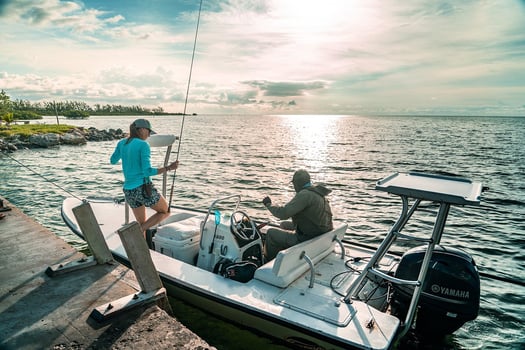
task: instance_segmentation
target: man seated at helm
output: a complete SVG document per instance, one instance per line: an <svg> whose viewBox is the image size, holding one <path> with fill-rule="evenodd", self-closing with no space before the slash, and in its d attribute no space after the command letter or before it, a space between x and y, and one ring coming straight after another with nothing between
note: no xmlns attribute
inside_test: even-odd
<svg viewBox="0 0 525 350"><path fill-rule="evenodd" d="M272 201L268 196L264 198L262 202L271 213L274 216L282 220L292 219L291 223L288 221L281 223L281 228L270 228L267 233L264 250L267 261L273 259L279 251L315 237L327 232L333 229L332 214L329 202L326 197L331 191L321 184L312 185L309 173L305 170L296 170L293 176L292 181L296 194L293 199L283 206L272 205Z"/></svg>

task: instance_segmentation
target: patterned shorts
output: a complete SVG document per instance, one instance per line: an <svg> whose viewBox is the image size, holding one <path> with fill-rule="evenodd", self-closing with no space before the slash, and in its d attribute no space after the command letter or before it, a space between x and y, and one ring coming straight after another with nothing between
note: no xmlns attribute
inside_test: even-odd
<svg viewBox="0 0 525 350"><path fill-rule="evenodd" d="M129 190L123 189L126 201L131 208L135 208L139 207L143 205L147 207L150 207L156 204L160 199L160 194L154 186L152 189L152 193L151 197L145 197L143 193L142 186Z"/></svg>

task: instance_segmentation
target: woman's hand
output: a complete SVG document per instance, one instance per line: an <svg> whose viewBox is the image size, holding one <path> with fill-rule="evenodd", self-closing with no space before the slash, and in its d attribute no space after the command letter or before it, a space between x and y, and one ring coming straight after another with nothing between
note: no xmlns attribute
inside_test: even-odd
<svg viewBox="0 0 525 350"><path fill-rule="evenodd" d="M179 162L178 160L174 162L167 166L166 168L168 171L172 170L176 170L178 168Z"/></svg>

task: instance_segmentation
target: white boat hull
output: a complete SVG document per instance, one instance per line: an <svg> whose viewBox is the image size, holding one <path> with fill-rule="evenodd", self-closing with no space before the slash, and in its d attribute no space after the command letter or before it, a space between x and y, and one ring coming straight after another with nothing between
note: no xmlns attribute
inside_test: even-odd
<svg viewBox="0 0 525 350"><path fill-rule="evenodd" d="M389 349L395 338L400 322L397 318L358 300L347 303L343 301L345 292L356 277L352 269L358 270L364 267L365 261L351 262L350 257L372 256L373 251L355 246L344 245L346 258L342 259L340 245L334 242L331 246L329 254L315 263L314 283L309 271L301 272L298 277L285 286L277 286L267 282L262 278L254 278L245 283L238 282L189 263L168 256L150 249L151 257L165 287L170 295L239 324L254 329L295 345L316 346L321 349ZM89 200L89 202L110 250L117 260L129 266L128 259L117 232L125 223L125 205L116 203L111 200ZM63 202L62 215L66 223L74 232L83 237L72 210L83 202L77 199L69 198ZM197 211L173 208L171 213L172 217L186 218L190 216L202 218L207 214ZM386 271L394 269L398 260L388 255L380 262ZM270 273L276 269L271 267L264 272ZM264 264L260 269L262 277L264 268ZM287 283L278 279L277 283Z"/></svg>

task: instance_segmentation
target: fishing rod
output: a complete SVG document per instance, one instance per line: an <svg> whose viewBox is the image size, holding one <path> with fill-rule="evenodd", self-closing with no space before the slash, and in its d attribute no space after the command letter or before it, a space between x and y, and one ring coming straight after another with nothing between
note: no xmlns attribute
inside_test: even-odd
<svg viewBox="0 0 525 350"><path fill-rule="evenodd" d="M188 80L186 93L182 119L178 145L176 156L176 161L180 160L179 159L181 144L184 126L188 99L191 79L196 47L198 32L200 21L202 5L202 0L200 2L200 3L195 34L192 55ZM172 176L172 184L171 184L169 200L168 205L168 211L172 210L171 209L171 205L173 196L174 188L174 184L176 176L177 169L175 169Z"/></svg>

